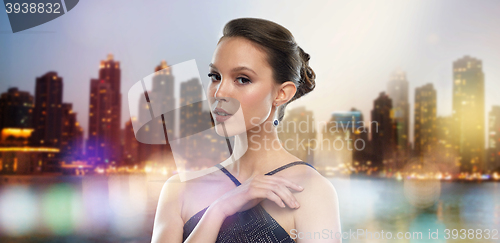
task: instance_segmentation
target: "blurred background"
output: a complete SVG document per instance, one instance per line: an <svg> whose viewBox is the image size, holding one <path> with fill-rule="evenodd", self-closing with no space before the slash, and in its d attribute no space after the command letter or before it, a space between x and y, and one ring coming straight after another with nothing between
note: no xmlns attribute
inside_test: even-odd
<svg viewBox="0 0 500 243"><path fill-rule="evenodd" d="M276 22L291 30L298 44L311 56L310 65L316 73L316 90L288 106L278 133L287 150L313 165L334 184L339 196L342 231L362 229L371 232L411 233L412 237L393 242L498 242L500 226L500 68L500 35L496 23L500 23L500 3L493 1L436 1L239 1L204 2L200 1L145 1L125 3L121 1L82 1L69 12L51 22L13 34L6 14L0 14L0 242L88 242L150 242L158 195L166 179L177 172L170 145L137 142L134 121L144 119L154 100L163 104L177 103L190 106L175 117L164 116L147 124L143 130L153 136L165 136L169 129L178 128L181 134L193 134L202 127L210 127L210 116L201 104L189 105L199 99L208 81L208 66L225 22L238 17L260 17ZM203 142L194 143L184 151L195 169L203 168L207 158L226 158L229 152L210 149L224 140L208 138ZM170 96L164 94L173 90L173 76L168 66L196 59L201 80L182 78ZM149 76L143 98L130 101L128 94L130 87ZM361 236L343 242L388 242L387 238L369 239ZM428 232L439 232L439 239L429 239ZM449 239L445 239L445 229L450 229ZM423 233L417 240L412 234L416 232ZM211 151L209 155L199 151Z"/></svg>

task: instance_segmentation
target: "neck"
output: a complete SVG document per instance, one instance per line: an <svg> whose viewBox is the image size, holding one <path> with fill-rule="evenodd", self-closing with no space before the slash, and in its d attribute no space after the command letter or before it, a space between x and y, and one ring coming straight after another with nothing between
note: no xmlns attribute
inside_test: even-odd
<svg viewBox="0 0 500 243"><path fill-rule="evenodd" d="M239 154L244 154L238 159L233 161L233 164L227 167L237 177L245 179L257 174L264 174L274 169L283 164L286 159L291 155L285 150L281 144L278 136L276 127L272 126L271 122L267 121L249 130L244 134L236 135L234 144L233 153L237 158Z"/></svg>

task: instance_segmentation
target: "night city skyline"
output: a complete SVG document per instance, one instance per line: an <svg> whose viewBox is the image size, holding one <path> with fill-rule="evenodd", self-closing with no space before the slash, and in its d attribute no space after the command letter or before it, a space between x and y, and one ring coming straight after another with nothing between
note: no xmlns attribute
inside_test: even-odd
<svg viewBox="0 0 500 243"><path fill-rule="evenodd" d="M431 82L413 91L409 89L406 73L402 70L394 71L387 82L387 90L380 90L370 115L356 110L364 121L368 119L370 124L369 132L363 140L370 144L365 154L351 155L358 158L355 162L367 166L400 171L411 158L419 157L438 152L435 147L441 144L451 151L463 151L470 146L459 141L480 141L472 143L478 149L470 155L464 152L454 152L465 158L457 160L447 152L446 157L462 171L468 172L494 170L500 161L494 154L500 153L491 135L496 129L494 113L487 113L497 107L484 107L484 77L481 60L466 55L454 61L455 80L450 80L457 91L453 101L457 116L451 116L452 121L446 126L438 122L447 116L436 116L438 94ZM39 147L60 149L59 153L51 157L50 152L46 163L39 169L45 172L58 170L58 162L69 164L73 161L83 161L93 166L106 165L120 166L129 165L138 165L143 169L146 161L152 160L148 156L155 151L162 154L161 161L168 156L168 146L149 148L149 146L137 141L131 129L130 119L144 120L140 123L145 125L144 116L149 114L148 105L141 103L143 99L137 100L138 108L139 117L131 116L125 121L121 122L118 115L123 108L119 93L114 92L121 84L121 69L119 60L115 60L110 52L105 59L101 61L97 79L90 79L91 88L88 119L80 116L72 110L73 104L62 102L62 90L64 77L58 76L58 72L50 71L36 79L36 95L13 88L2 94L3 107L8 107L8 97L17 97L16 93L23 94L29 102L33 99L32 126L24 124L26 118L21 116L21 123L0 125L0 128L35 128L24 145ZM164 60L153 69L155 73L147 102L158 102L167 110L172 110L177 102L173 76L167 64ZM174 123L194 125L209 118L196 118L202 111L201 102L197 108L181 109L181 121L173 117L165 118L169 134L176 130ZM185 105L201 99L202 88L196 79L180 84L180 106ZM409 124L409 110L414 110L417 126ZM463 130L469 133L459 132L459 127L469 127L477 126L480 132L473 132L469 129ZM488 139L492 145L484 150L480 149L483 139ZM451 131L451 136L442 137L438 131L445 128ZM409 93L416 93L415 107L410 105ZM476 119L488 115L491 125L479 126L486 121ZM92 121L87 128L80 126L80 121L86 119ZM187 116L201 121L186 122L185 114L193 114ZM163 134L163 128L150 130L156 135ZM414 131L417 144L406 135ZM194 154L190 150L197 151L194 145L187 148L186 154ZM180 126L180 135L187 131L192 128ZM69 121L74 124L64 129L60 125ZM8 110L3 109L5 114L14 114L16 108ZM344 157L341 162L332 163L350 164L349 160ZM308 155L303 158L314 162L314 157ZM308 116L317 117L315 113L308 110ZM5 136L14 135L18 133L6 131ZM346 111L331 110L331 114L341 113ZM485 138L481 136L486 131L490 136ZM300 108L288 108L292 113ZM83 140L84 134L91 135L88 139ZM305 135L316 139L316 134ZM119 129L122 122L126 129ZM466 166L469 162L462 162L471 160L472 165ZM294 117L285 113L285 118ZM322 131L317 126L315 130ZM13 145L3 144L8 147Z"/></svg>
<svg viewBox="0 0 500 243"><path fill-rule="evenodd" d="M73 103L75 111L81 116L88 117L88 96L80 94L89 92L88 80L95 77L95 69L100 66L94 60L102 60L107 53L112 53L123 64L122 87L129 87L138 80L151 73L151 67L165 58L171 65L196 58L201 74L208 71L208 66L223 26L232 17L244 15L275 19L295 33L298 43L311 54L310 63L318 77L318 89L314 94L297 101L291 108L305 105L319 115L316 119L325 121L329 119L329 109L321 104L328 103L335 104L336 110L348 110L354 106L365 114L370 113L371 105L363 99L373 100L379 95L372 90L381 90L392 72L399 68L406 71L411 90L431 81L439 93L437 113L440 117L452 114L452 61L467 54L479 58L484 62L486 97L486 108L499 103L493 91L499 88L495 80L500 80L500 72L496 67L500 66L498 43L500 39L492 23L500 21L500 17L495 12L499 5L493 1L486 1L479 5L468 1L438 1L432 2L410 1L391 1L391 5L382 5L372 1L364 1L365 4L333 2L301 4L302 8L294 8L289 11L270 11L281 8L269 2L259 7L222 1L216 3L201 3L200 7L193 9L188 3L152 3L130 4L120 7L121 15L110 18L106 11L96 9L89 3L79 3L77 11L23 33L0 35L0 43L6 47L0 59L0 90L7 90L9 85L34 94L33 77L42 75L51 70L56 70L66 81L64 92L66 102ZM301 27L299 19L304 17L299 9L314 11L322 9L314 19L307 19L309 25ZM137 18L136 12L149 12L148 15L161 14L165 18L163 24L150 18ZM200 17L208 11L221 11L231 9L226 16L211 16L210 21ZM1 15L0 31L10 31L7 16ZM125 121L129 112L125 106L120 120ZM120 3L111 1L104 4L103 9ZM411 104L415 100L411 91L408 96ZM182 25L164 24L179 21L183 21ZM81 120L82 127L88 127L87 120ZM195 17L186 19L185 12ZM127 88L121 88L121 94L127 92ZM154 34L156 38L143 38ZM89 14L95 17L91 20L87 18ZM126 97L122 97L122 103L126 103ZM25 72L26 67L31 67L29 72ZM370 29L365 23L372 23ZM410 131L410 139L414 133Z"/></svg>
<svg viewBox="0 0 500 243"><path fill-rule="evenodd" d="M206 1L92 1L62 0L59 16L49 12L50 2L33 3L5 0L0 15L0 242L140 242L177 241L197 224L200 215L210 212L201 222L210 226L195 231L194 241L207 241L209 234L198 236L215 228L219 209L239 207L254 186L276 183L287 193L279 196L286 205L281 209L270 195L251 200L287 231L284 235L330 227L331 218L338 220L343 242L442 242L459 240L463 242L497 242L500 236L500 67L500 1L444 0L401 0L234 1L228 0ZM287 105L282 120L258 128L239 120L238 104L245 109L245 116L261 116L271 105L272 96L254 93L255 87L268 89L268 68L259 62L261 55L248 57L246 41L242 46L218 44L228 23L254 23L241 18L259 18L279 24L293 34L293 40L307 55L296 53L314 72L314 90ZM222 86L236 92L228 94L226 113L212 117L209 107L216 105L209 95L219 94ZM14 33L11 24L37 24L50 17L51 21ZM247 230L239 226L235 236L218 235L228 240L242 238ZM255 75L234 71L244 64L255 71ZM301 207L290 207L283 195L295 198ZM212 83L217 75L206 75L216 71L227 84ZM276 28L259 28L259 34L275 34ZM250 86L238 84L241 75L249 76ZM303 192L285 185L286 180L304 188ZM253 105L266 103L269 107L254 111ZM301 81L313 84L307 68L308 80L303 76ZM242 214L237 215L239 224L248 219ZM240 133L226 138L221 132ZM164 225L167 234L155 234ZM252 101L251 97L259 97L270 101ZM259 241L268 242L269 238L259 235ZM254 128L245 134L242 126ZM211 69L209 63L217 64L218 70Z"/></svg>

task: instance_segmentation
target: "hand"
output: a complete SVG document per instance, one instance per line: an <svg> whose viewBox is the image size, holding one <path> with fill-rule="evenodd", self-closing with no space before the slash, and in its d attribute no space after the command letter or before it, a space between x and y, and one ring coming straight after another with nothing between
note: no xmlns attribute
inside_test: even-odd
<svg viewBox="0 0 500 243"><path fill-rule="evenodd" d="M265 199L268 199L274 202L279 206L283 208L287 205L291 208L297 208L300 206L290 190L291 189L301 192L303 188L280 176L257 175L248 179L239 186L228 192L211 204L210 207L214 207L226 217L235 214L235 213L247 210L255 206Z"/></svg>

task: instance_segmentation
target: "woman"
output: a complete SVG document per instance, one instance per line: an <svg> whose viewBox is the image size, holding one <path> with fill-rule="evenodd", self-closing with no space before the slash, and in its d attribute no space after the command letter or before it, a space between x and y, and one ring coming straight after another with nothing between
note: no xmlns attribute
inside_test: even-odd
<svg viewBox="0 0 500 243"><path fill-rule="evenodd" d="M293 36L287 29L271 21L253 18L242 18L230 21L226 24L213 56L209 75L211 82L207 91L208 97L213 99L217 109L211 111L218 124L230 123L232 113L224 109L233 100L237 100L243 113L245 129L242 134L234 134L235 138L234 153L245 148L237 141L245 137L248 147L243 156L226 167L216 165L220 170L192 180L182 182L176 174L165 183L161 193L156 214L152 242L337 242L341 242L338 204L336 192L331 183L317 172L312 166L289 153L279 143L276 127L283 118L286 105L313 90L315 86L315 74L308 64L309 56L296 44Z"/></svg>

